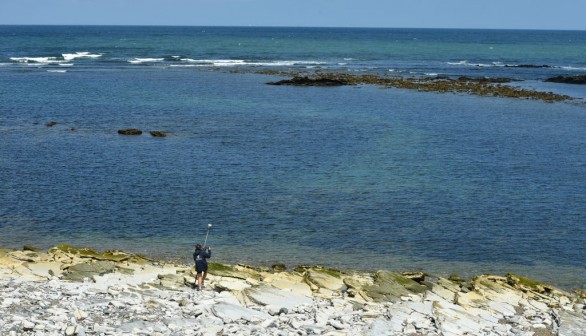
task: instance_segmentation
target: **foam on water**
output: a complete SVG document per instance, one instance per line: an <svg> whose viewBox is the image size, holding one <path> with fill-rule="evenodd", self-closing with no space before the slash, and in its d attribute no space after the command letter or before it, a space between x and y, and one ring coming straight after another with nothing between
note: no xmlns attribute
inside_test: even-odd
<svg viewBox="0 0 586 336"><path fill-rule="evenodd" d="M286 60L264 61L248 61L240 59L200 59L182 58L181 61L190 63L194 63L200 66L228 67L241 66L266 66L277 67L284 66L307 65L317 65L324 64L324 62L312 61L302 61Z"/></svg>
<svg viewBox="0 0 586 336"><path fill-rule="evenodd" d="M103 56L100 54L92 54L89 52L75 52L77 53L70 54L66 53L62 54L64 60L68 61L73 60L79 58L97 58Z"/></svg>
<svg viewBox="0 0 586 336"><path fill-rule="evenodd" d="M586 67L581 67L565 66L559 67L564 70L575 71L586 71Z"/></svg>
<svg viewBox="0 0 586 336"><path fill-rule="evenodd" d="M164 60L164 58L134 58L127 61L130 63L135 64L148 63L152 63L163 62Z"/></svg>
<svg viewBox="0 0 586 336"><path fill-rule="evenodd" d="M36 64L55 64L59 63L64 62L64 60L60 60L55 57L11 57L10 59L14 61L19 63Z"/></svg>

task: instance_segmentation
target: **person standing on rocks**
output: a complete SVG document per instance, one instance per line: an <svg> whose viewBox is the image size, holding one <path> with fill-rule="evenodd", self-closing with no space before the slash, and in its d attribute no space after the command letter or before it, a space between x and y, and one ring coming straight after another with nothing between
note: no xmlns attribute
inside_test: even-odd
<svg viewBox="0 0 586 336"><path fill-rule="evenodd" d="M211 257L211 250L208 246L205 250L200 243L195 245L195 250L193 254L193 258L195 263L198 291L201 291L204 286L204 282L207 276L207 272L208 268L207 259Z"/></svg>

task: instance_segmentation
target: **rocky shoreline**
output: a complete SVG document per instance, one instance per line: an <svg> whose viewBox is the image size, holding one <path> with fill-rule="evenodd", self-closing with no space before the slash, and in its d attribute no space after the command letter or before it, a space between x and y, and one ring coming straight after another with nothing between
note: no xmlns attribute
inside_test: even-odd
<svg viewBox="0 0 586 336"><path fill-rule="evenodd" d="M210 274L204 291L193 290L194 279L193 266L151 260L145 257L118 251L97 252L91 249L61 245L44 252L27 246L22 250L0 249L0 335L337 335L583 335L586 328L586 295L584 291L568 292L513 274L503 276L480 275L468 280L454 275L447 279L416 272L347 272L316 266L300 266L288 271L284 265L262 268L243 265L210 264Z"/></svg>

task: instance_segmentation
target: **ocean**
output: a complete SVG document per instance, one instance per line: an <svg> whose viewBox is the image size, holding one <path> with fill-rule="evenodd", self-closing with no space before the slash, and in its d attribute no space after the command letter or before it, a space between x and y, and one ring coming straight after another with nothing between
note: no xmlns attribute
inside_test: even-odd
<svg viewBox="0 0 586 336"><path fill-rule="evenodd" d="M513 272L566 288L586 288L586 115L585 86L542 82L553 75L586 75L586 31L210 27L0 26L0 247L20 248L26 244L47 248L63 243L100 249L115 249L189 262L194 243L203 242L209 222L213 225L208 240L215 261L264 265L320 264L343 269L421 270L439 275ZM366 85L334 87L298 87L265 85L285 77L258 73L262 71L320 71L410 77L505 77L520 80L512 84L565 94L582 99L552 103L530 100L431 93ZM120 136L116 130L135 127L145 132L139 136ZM148 133L155 130L168 132L165 138L151 137Z"/></svg>

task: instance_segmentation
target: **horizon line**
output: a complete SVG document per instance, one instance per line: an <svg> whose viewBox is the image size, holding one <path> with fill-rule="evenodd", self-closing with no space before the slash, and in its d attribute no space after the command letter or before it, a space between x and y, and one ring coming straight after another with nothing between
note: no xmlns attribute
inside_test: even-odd
<svg viewBox="0 0 586 336"><path fill-rule="evenodd" d="M53 26L57 27L62 26L102 27L195 27L218 28L298 28L321 29L405 29L438 30L498 30L521 31L576 31L581 32L586 31L586 29L549 28L479 28L469 27L465 28L461 27L374 27L352 26L298 26L276 25L197 25L183 25L179 24L175 25L167 24L73 24L69 23L65 24L41 23L27 24L29 23L12 23L10 24L0 23L0 26Z"/></svg>

